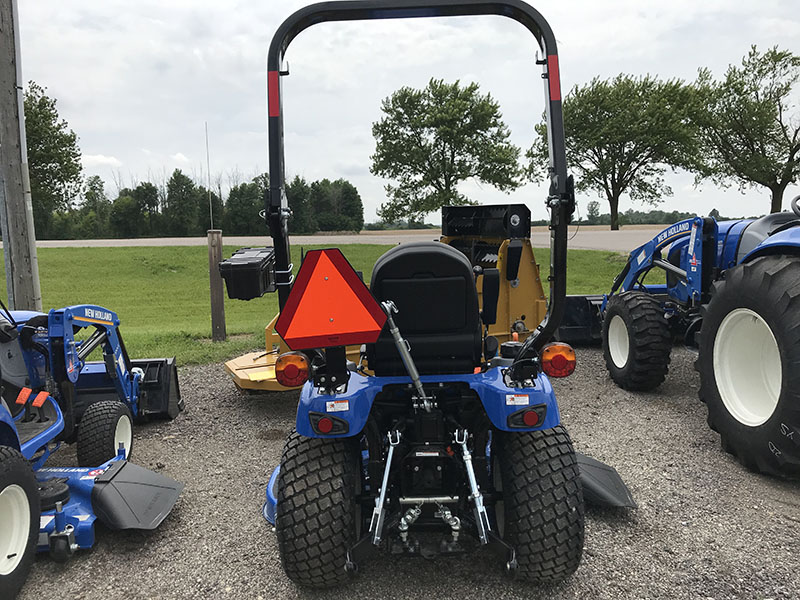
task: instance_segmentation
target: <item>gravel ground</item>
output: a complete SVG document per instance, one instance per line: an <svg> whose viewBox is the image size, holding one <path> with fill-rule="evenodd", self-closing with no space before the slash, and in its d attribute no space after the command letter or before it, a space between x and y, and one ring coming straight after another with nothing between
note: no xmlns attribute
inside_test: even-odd
<svg viewBox="0 0 800 600"><path fill-rule="evenodd" d="M187 409L175 422L148 424L135 432L135 461L187 483L177 507L157 531L115 533L99 527L95 549L77 554L64 566L39 556L20 598L331 598L797 598L800 594L800 486L751 474L720 450L718 438L705 424L705 408L695 399L698 382L690 352L676 348L668 381L653 394L633 394L617 389L608 378L598 349L581 349L578 371L567 380L555 382L564 420L579 450L617 467L638 502L638 510L630 512L588 511L584 559L576 574L561 587L535 588L505 579L498 564L482 552L469 556L432 560L417 558L380 558L362 568L359 577L343 590L323 594L295 588L281 571L274 535L259 513L269 472L279 459L283 438L293 424L297 394L247 395L237 392L219 365L183 369L179 375ZM65 465L75 458L70 449L56 458Z"/></svg>

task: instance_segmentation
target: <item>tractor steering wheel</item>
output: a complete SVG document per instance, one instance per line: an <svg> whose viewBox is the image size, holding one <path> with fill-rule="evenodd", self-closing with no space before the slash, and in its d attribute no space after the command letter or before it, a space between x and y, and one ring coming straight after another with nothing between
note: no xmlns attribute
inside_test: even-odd
<svg viewBox="0 0 800 600"><path fill-rule="evenodd" d="M800 195L797 195L791 202L791 208L795 215L799 216L800 218Z"/></svg>

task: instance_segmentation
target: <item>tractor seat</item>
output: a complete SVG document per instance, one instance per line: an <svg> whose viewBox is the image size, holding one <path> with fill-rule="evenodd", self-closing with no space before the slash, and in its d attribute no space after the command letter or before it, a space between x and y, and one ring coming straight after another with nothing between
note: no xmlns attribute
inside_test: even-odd
<svg viewBox="0 0 800 600"><path fill-rule="evenodd" d="M438 242L417 242L399 245L382 255L375 264L371 280L371 292L379 302L392 300L399 310L393 317L401 333L411 346L411 353L420 374L443 374L472 373L481 360L482 335L477 293L472 267L465 255L451 246ZM367 346L368 367L379 376L393 376L407 374L388 328L384 330L376 343Z"/></svg>
<svg viewBox="0 0 800 600"><path fill-rule="evenodd" d="M800 225L800 220L793 212L787 211L769 214L754 221L747 226L741 236L737 253L737 263L740 263L746 255L753 251L757 246L780 229L784 229L789 227Z"/></svg>

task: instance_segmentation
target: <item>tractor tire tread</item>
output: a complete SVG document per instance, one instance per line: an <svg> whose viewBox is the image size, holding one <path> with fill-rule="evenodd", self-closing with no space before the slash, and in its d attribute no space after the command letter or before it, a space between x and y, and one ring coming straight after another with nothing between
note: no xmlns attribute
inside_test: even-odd
<svg viewBox="0 0 800 600"><path fill-rule="evenodd" d="M651 391L663 383L668 372L672 342L670 328L659 301L645 292L629 291L613 297L609 300L604 319L603 338L603 353L608 372L617 385L624 389L634 391ZM634 334L629 337L629 358L623 369L616 366L609 351L607 338L609 318L615 311L619 311L628 328Z"/></svg>
<svg viewBox="0 0 800 600"><path fill-rule="evenodd" d="M329 439L307 438L292 430L285 442L278 481L278 506L276 520L276 529L280 558L287 576L298 585L319 588L328 588L347 583L349 576L345 569L347 553L355 542L355 497L357 470L357 448L351 438Z"/></svg>
<svg viewBox="0 0 800 600"><path fill-rule="evenodd" d="M12 572L0 576L0 589L9 595L4 597L15 598L17 594L24 584L35 557L36 547L38 541L40 508L38 491L39 487L34 473L30 464L19 451L11 447L0 445L0 491L5 485L18 484L26 493L30 507L30 530L22 558Z"/></svg>
<svg viewBox="0 0 800 600"><path fill-rule="evenodd" d="M561 582L575 572L581 560L584 541L584 506L579 470L570 437L563 425L548 430L516 433L501 433L499 446L500 470L503 483L503 499L505 514L505 539L515 548L518 565L515 576L525 581L544 583Z"/></svg>
<svg viewBox="0 0 800 600"><path fill-rule="evenodd" d="M127 414L133 425L133 420L129 410L124 404L116 400L103 400L89 405L82 416L78 429L77 438L77 456L78 464L82 467L96 467L108 461L117 454L114 444L114 438L116 425L119 419L123 414ZM127 459L131 456L132 448L127 448Z"/></svg>
<svg viewBox="0 0 800 600"><path fill-rule="evenodd" d="M800 406L800 297L800 257L784 255L768 255L725 270L724 277L713 283L710 302L702 307L703 326L700 333L700 345L695 367L700 374L699 399L706 404L708 411L707 422L710 428L720 435L722 449L733 456L748 470L784 478L800 478L800 411L795 407ZM725 408L717 389L713 363L713 346L719 324L734 307L750 308L772 323L771 328L784 354L781 358L785 370L782 389L776 412L766 423L757 427L744 427Z"/></svg>

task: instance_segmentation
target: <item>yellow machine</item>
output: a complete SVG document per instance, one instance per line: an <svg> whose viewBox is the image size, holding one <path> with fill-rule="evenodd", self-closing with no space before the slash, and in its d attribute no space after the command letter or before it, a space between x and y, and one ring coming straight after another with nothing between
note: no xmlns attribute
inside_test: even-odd
<svg viewBox="0 0 800 600"><path fill-rule="evenodd" d="M530 212L524 204L488 206L444 207L442 211L443 235L440 240L462 251L476 268L479 291L483 285L482 269L497 268L500 275L500 282L496 324L489 326L489 335L495 337L500 344L515 337L523 340L529 332L528 324L535 326L543 320L546 310L546 299L530 239ZM274 330L277 314L265 328L266 350L240 356L225 363L225 369L239 389L263 391L285 391L289 389L279 384L275 376L275 363L279 355L290 350ZM353 346L347 348L348 360L359 362L361 348ZM482 296L479 292L479 300L482 306Z"/></svg>

